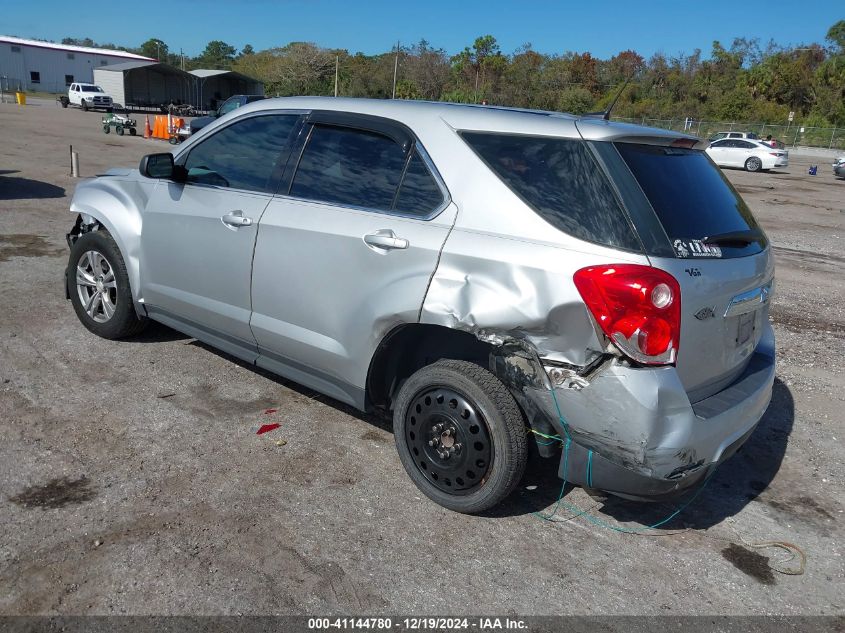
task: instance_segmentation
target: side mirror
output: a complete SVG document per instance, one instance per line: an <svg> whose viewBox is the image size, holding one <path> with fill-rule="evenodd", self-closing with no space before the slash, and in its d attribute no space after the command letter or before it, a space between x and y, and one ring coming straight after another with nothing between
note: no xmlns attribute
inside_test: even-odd
<svg viewBox="0 0 845 633"><path fill-rule="evenodd" d="M142 175L148 178L172 180L178 182L184 182L187 176L187 172L183 166L174 164L173 155L170 153L158 153L144 156L141 160L139 170Z"/></svg>

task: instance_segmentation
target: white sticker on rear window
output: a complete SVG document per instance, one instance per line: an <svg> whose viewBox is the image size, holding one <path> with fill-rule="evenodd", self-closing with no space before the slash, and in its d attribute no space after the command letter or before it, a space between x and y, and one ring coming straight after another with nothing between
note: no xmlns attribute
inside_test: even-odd
<svg viewBox="0 0 845 633"><path fill-rule="evenodd" d="M699 257L707 257L718 258L722 257L722 252L719 246L712 244L707 244L700 240L684 240L676 239L673 243L674 249L678 257L682 258Z"/></svg>

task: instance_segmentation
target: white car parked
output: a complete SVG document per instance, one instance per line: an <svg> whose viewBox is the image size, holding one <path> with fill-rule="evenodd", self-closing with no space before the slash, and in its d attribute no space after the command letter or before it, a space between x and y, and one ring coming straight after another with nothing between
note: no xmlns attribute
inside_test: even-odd
<svg viewBox="0 0 845 633"><path fill-rule="evenodd" d="M737 132L730 131L726 132L720 132L715 134L710 140L714 141L726 138L744 138L755 140L759 140L758 135L752 132L744 133L746 132Z"/></svg>
<svg viewBox="0 0 845 633"><path fill-rule="evenodd" d="M752 172L788 166L788 151L774 148L760 141L747 139L726 138L713 142L705 151L715 163L721 167L736 167L745 169Z"/></svg>

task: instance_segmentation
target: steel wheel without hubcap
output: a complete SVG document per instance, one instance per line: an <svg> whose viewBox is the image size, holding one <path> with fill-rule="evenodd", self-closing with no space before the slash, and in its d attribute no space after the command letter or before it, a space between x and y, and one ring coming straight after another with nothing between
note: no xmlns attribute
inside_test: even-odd
<svg viewBox="0 0 845 633"><path fill-rule="evenodd" d="M113 317L116 308L118 298L116 281L113 268L107 259L98 251L89 250L84 253L77 262L76 275L76 286L79 299L86 313L97 323L106 323Z"/></svg>
<svg viewBox="0 0 845 633"><path fill-rule="evenodd" d="M461 495L470 493L485 481L492 459L492 445L488 427L476 409L465 396L450 388L438 387L423 391L414 397L408 410L406 420L406 441L421 474L435 487L449 494Z"/></svg>
<svg viewBox="0 0 845 633"><path fill-rule="evenodd" d="M422 493L442 506L458 512L471 513L484 512L502 501L517 485L524 471L526 459L526 435L523 415L506 386L491 372L478 364L463 360L441 359L416 371L404 381L397 394L393 410L394 437L400 459L406 472Z"/></svg>

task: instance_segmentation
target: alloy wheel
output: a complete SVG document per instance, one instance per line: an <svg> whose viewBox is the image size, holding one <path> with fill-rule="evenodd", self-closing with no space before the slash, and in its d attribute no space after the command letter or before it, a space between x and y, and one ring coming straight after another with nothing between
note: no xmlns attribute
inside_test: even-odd
<svg viewBox="0 0 845 633"><path fill-rule="evenodd" d="M104 323L110 320L114 314L117 304L117 287L113 267L102 253L94 250L89 250L82 254L77 263L76 272L76 286L81 305L90 318L99 323Z"/></svg>

